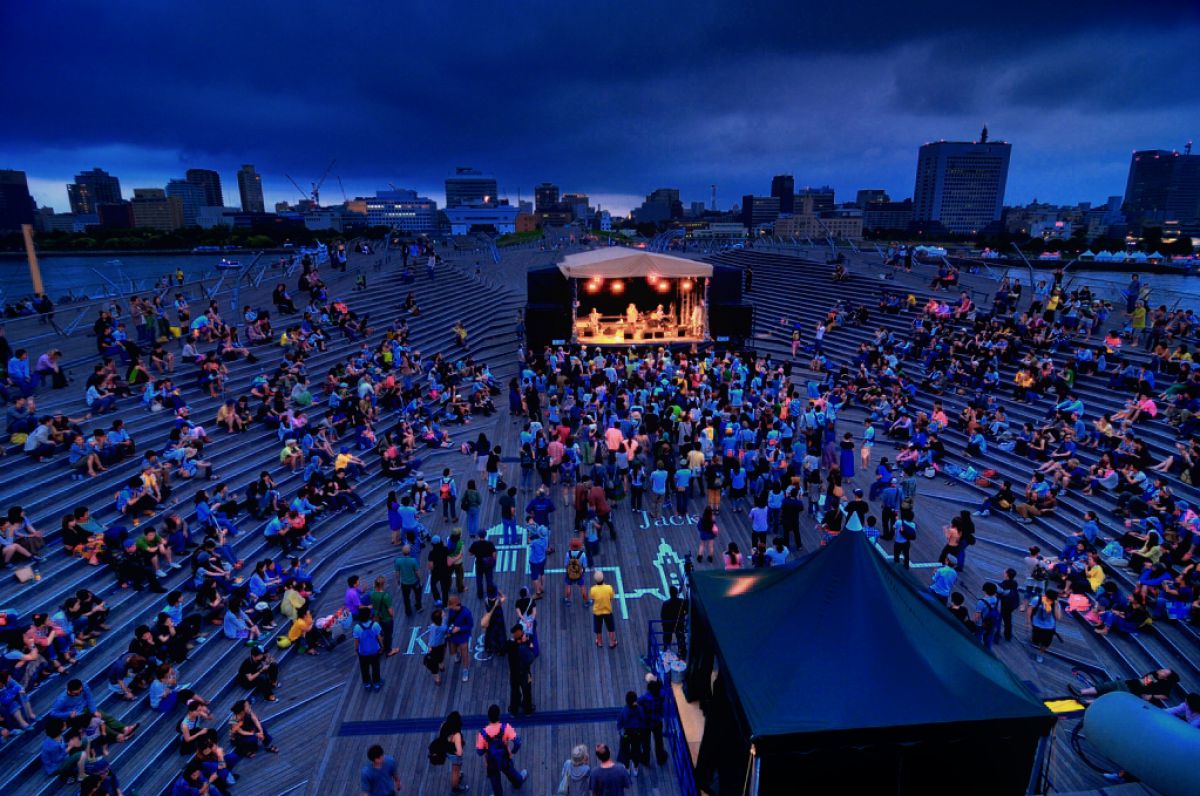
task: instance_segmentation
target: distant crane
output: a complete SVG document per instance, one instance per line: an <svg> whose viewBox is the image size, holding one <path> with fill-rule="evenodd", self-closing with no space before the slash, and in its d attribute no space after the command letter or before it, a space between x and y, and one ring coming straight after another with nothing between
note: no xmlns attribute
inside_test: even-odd
<svg viewBox="0 0 1200 796"><path fill-rule="evenodd" d="M342 177L341 179L340 174L337 178L340 190L343 196L343 201L348 203L348 197L344 189L344 186L342 182Z"/></svg>
<svg viewBox="0 0 1200 796"><path fill-rule="evenodd" d="M710 208L713 212L717 210L717 185L712 183L711 188L711 204Z"/></svg>
<svg viewBox="0 0 1200 796"><path fill-rule="evenodd" d="M336 162L336 157L330 163L323 174L318 181L311 183L311 190L307 192L289 175L285 174L288 179L299 192L305 200L311 200L314 205L319 207L320 203L319 199L321 187L331 172Z"/></svg>

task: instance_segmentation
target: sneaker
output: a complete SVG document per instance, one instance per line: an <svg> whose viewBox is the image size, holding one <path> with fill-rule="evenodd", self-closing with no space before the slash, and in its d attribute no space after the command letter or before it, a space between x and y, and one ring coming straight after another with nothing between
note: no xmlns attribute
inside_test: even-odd
<svg viewBox="0 0 1200 796"><path fill-rule="evenodd" d="M1040 654L1036 656L1036 662L1040 664L1045 662L1044 661L1044 657Z"/></svg>
<svg viewBox="0 0 1200 796"><path fill-rule="evenodd" d="M522 769L519 773L520 774L522 785L527 781L529 776L527 769Z"/></svg>
<svg viewBox="0 0 1200 796"><path fill-rule="evenodd" d="M465 683L469 680L469 670L463 670L461 677L461 681Z"/></svg>
<svg viewBox="0 0 1200 796"><path fill-rule="evenodd" d="M182 564L178 562L173 562L169 565L172 570L177 570L182 568Z"/></svg>
<svg viewBox="0 0 1200 796"><path fill-rule="evenodd" d="M635 766L629 769L630 776L635 779L638 775L638 768Z"/></svg>
<svg viewBox="0 0 1200 796"><path fill-rule="evenodd" d="M167 572L161 569L155 571L156 576L160 578L164 578L167 576Z"/></svg>

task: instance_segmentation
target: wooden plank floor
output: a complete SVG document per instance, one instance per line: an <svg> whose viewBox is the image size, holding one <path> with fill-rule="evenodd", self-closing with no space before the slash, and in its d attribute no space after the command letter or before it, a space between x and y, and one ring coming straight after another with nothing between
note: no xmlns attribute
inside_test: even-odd
<svg viewBox="0 0 1200 796"><path fill-rule="evenodd" d="M345 682L332 699L323 699L284 719L279 762L245 764L239 793L278 793L301 782L308 794L354 793L367 748L377 741L400 761L407 793L434 793L448 789L448 770L427 765L424 751L438 723L451 710L480 717L491 703L508 704L507 665L501 660L482 660L481 631L476 631L477 648L469 682L460 682L456 665L450 664L443 685L437 688L421 664L423 631L431 602L426 588L425 611L409 620L399 616L395 631L401 654L383 661L384 691L364 693L349 643L318 657L297 656L285 667L280 702L264 711L270 729L270 715L308 694ZM526 741L518 763L531 771L530 793L552 793L559 771L573 744L604 741L617 748L615 720L595 721L596 711L619 707L627 690L640 691L644 683L647 621L656 618L668 585L682 576L682 555L697 548L695 524L683 519L656 523L622 503L614 510L618 541L603 540L600 564L617 592L615 606L620 644L616 650L594 647L589 610L576 599L570 606L562 603L562 555L570 535L571 509L563 507L561 491L554 490L559 507L552 516L547 598L540 603L538 621L542 655L534 665L534 700L539 713L571 711L549 726L518 727ZM1037 665L1023 619L1017 616L1014 641L997 644L996 654L1042 699L1064 696L1080 661L1088 671L1117 670L1093 637L1066 620L1053 650L1066 658L1051 656ZM913 550L914 576L927 584L942 543L941 528L971 500L966 491L935 480L922 480L917 504L920 533ZM984 581L997 578L1018 560L1011 549L987 543L989 538L1010 546L1024 544L1017 530L993 518L977 520L981 542L970 549L966 570L958 585L972 607ZM529 585L524 549L503 547L495 498L486 494L480 522L500 549L497 585L510 598L505 620L513 622L512 605L520 587ZM1060 790L1099 788L1104 781L1080 765L1067 744L1069 723L1057 733L1051 767L1053 781ZM392 580L391 557L396 553L382 529L345 554L345 562L366 562L355 570L367 584L381 574ZM750 536L746 515L723 511L720 546L732 541L749 550ZM518 426L502 416L480 427L507 451L515 451ZM636 781L636 793L675 793L674 778L664 771L653 771ZM340 606L344 584L337 584L318 597L318 616ZM471 755L464 766L473 789L486 787L481 760ZM469 568L463 598L478 620L481 610ZM816 550L820 542L810 519L802 523L805 549ZM479 476L466 456L454 470L461 483ZM422 519L436 533L450 528L439 516ZM866 488L868 479L860 472L850 482ZM876 456L894 454L885 442L877 447ZM689 507L698 514L703 500L693 497ZM510 483L515 483L516 465L507 463ZM394 720L419 720L386 725L368 724ZM380 727L378 734L349 734ZM370 507L383 520L383 507ZM472 739L478 726L466 727Z"/></svg>

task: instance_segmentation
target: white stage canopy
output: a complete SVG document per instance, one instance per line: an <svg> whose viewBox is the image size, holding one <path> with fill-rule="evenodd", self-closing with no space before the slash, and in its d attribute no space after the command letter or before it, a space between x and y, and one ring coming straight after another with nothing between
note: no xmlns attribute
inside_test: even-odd
<svg viewBox="0 0 1200 796"><path fill-rule="evenodd" d="M609 278L635 278L652 276L663 278L711 277L714 268L707 263L673 256L620 247L607 247L566 256L558 267L565 277L574 279Z"/></svg>

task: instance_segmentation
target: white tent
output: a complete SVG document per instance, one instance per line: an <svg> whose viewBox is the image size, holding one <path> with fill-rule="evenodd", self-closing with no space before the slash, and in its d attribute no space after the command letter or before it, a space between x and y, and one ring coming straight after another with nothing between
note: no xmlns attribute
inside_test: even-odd
<svg viewBox="0 0 1200 796"><path fill-rule="evenodd" d="M1135 262L1145 262L1149 259L1145 253L1139 251L1134 253L1131 258Z"/></svg>
<svg viewBox="0 0 1200 796"><path fill-rule="evenodd" d="M1092 260L1096 259L1097 255L1090 250L1086 250L1078 256L1080 260Z"/></svg>
<svg viewBox="0 0 1200 796"><path fill-rule="evenodd" d="M609 278L634 278L651 276L663 278L710 277L714 270L708 263L662 254L616 247L607 247L566 256L558 266L563 276L572 279Z"/></svg>

